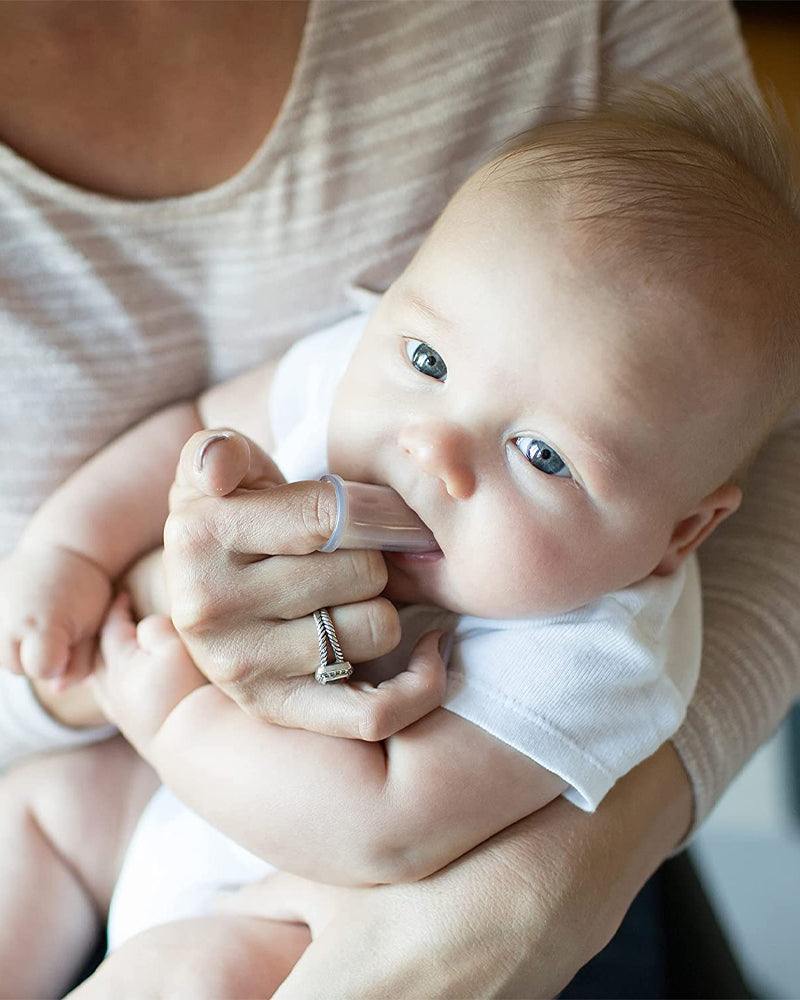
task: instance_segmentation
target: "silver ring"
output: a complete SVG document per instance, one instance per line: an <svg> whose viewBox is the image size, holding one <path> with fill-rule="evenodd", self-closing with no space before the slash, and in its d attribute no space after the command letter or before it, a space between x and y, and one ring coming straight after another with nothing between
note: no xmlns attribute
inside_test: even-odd
<svg viewBox="0 0 800 1000"><path fill-rule="evenodd" d="M311 613L317 629L320 661L314 675L317 682L323 684L344 680L350 677L353 671L352 665L344 659L339 641L328 610L322 608ZM332 651L334 658L333 662L329 662L329 646Z"/></svg>

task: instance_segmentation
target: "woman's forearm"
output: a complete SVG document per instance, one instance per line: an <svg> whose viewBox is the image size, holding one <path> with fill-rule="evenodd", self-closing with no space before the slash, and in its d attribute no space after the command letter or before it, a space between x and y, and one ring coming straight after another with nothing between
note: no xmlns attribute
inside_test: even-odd
<svg viewBox="0 0 800 1000"><path fill-rule="evenodd" d="M531 984L547 980L553 986L534 995L553 995L569 980L579 966L544 971L540 964L542 955L559 954L573 960L558 943L559 936L569 932L582 942L584 964L608 943L641 887L684 836L691 818L691 796L688 778L672 745L668 742L655 754L619 781L593 815L581 812L562 799L495 838L485 846L489 855L497 851L499 861L508 873L509 891L520 891L519 878L534 898L534 907L522 907L533 924L525 933L530 940L520 940L519 969L502 995L530 996ZM531 955L531 941L536 942L535 954Z"/></svg>

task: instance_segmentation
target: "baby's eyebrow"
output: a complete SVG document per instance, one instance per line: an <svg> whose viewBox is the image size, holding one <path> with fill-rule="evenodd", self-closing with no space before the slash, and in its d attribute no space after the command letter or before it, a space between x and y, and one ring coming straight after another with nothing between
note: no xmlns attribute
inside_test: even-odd
<svg viewBox="0 0 800 1000"><path fill-rule="evenodd" d="M574 415L550 400L532 423L541 434L552 434L551 446L563 448L565 456L573 462L580 478L586 480L585 484L603 482L608 484L627 474L626 457L616 446L607 444L606 436L601 423L597 429L591 426L591 418L576 419Z"/></svg>
<svg viewBox="0 0 800 1000"><path fill-rule="evenodd" d="M439 327L448 330L452 329L452 323L447 319L423 298L418 294L407 289L402 289L400 294L405 303L417 311L426 321L430 322Z"/></svg>
<svg viewBox="0 0 800 1000"><path fill-rule="evenodd" d="M581 436L588 448L589 454L588 461L595 463L603 468L607 474L613 477L618 477L624 470L625 466L617 454L603 445L598 438L593 435L588 435L584 432Z"/></svg>

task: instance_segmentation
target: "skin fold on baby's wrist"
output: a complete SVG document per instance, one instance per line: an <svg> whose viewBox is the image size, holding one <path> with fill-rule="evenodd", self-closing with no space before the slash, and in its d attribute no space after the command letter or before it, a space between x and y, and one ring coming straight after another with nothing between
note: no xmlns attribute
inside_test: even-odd
<svg viewBox="0 0 800 1000"><path fill-rule="evenodd" d="M21 537L17 547L18 552L22 555L29 553L41 554L50 552L53 556L80 561L85 567L110 580L112 575L107 568L96 558L50 535L45 531L33 530L29 529Z"/></svg>
<svg viewBox="0 0 800 1000"><path fill-rule="evenodd" d="M32 689L39 703L51 717L64 726L79 729L105 725L108 721L98 706L90 684L85 681L71 686L61 691L57 690L51 682L31 680Z"/></svg>

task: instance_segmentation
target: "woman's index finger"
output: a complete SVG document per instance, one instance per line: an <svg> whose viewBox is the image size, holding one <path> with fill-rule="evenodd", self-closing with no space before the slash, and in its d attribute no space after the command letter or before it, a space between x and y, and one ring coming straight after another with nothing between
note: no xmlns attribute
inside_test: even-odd
<svg viewBox="0 0 800 1000"><path fill-rule="evenodd" d="M313 481L302 481L274 486L261 490L243 490L226 499L227 513L231 519L227 521L228 530L235 525L236 551L252 555L305 555L316 551L330 538L335 526L337 515L337 503L334 487L328 483Z"/></svg>
<svg viewBox="0 0 800 1000"><path fill-rule="evenodd" d="M164 537L166 558L179 557L185 543L196 553L199 538L207 538L206 545L248 556L291 555L305 555L316 551L330 538L336 523L338 507L334 488L331 483L316 481L303 481L294 483L271 484L261 488L239 488L223 498L214 498L176 486L174 491L182 493L179 502L173 504L165 529Z"/></svg>

